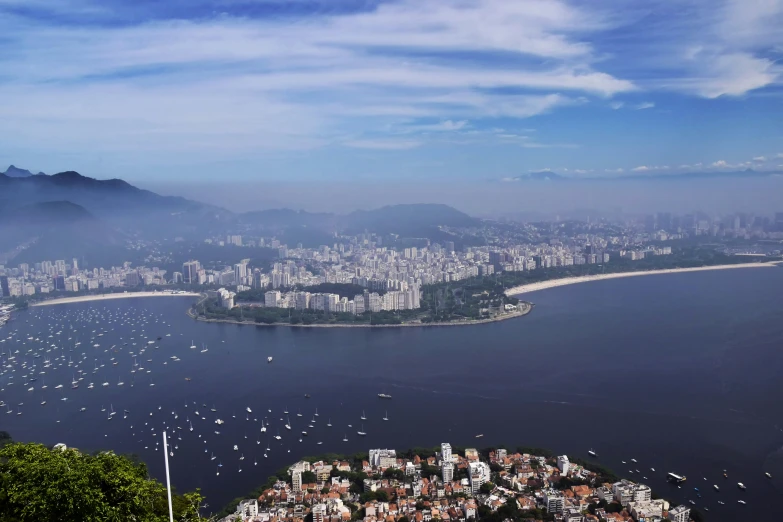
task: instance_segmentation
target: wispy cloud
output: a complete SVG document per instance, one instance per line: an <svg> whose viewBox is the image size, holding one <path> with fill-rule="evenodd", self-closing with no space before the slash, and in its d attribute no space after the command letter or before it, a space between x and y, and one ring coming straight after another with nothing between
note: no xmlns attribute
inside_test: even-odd
<svg viewBox="0 0 783 522"><path fill-rule="evenodd" d="M671 91L708 98L739 95L779 83L782 73L770 50L783 47L783 3L779 0L693 0L619 4L570 0L398 0L355 2L260 0L175 0L164 3L123 0L0 0L0 100L0 141L9 149L94 154L131 158L145 152L173 158L188 150L213 158L251 156L259 151L349 147L379 150L409 150L433 143L486 144L532 149L579 147L573 135L555 130L534 140L521 131L494 132L490 129L520 127L527 118L548 118L595 105L596 110L640 110L667 105L657 98Z"/></svg>
<svg viewBox="0 0 783 522"><path fill-rule="evenodd" d="M420 141L408 140L380 139L367 139L365 140L357 140L345 141L342 144L348 147L364 149L389 150L406 150L416 148L424 143Z"/></svg>

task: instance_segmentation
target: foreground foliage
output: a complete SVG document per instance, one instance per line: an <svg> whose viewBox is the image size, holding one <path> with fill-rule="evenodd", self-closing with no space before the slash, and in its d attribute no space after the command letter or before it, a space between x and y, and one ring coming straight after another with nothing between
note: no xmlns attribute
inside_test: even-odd
<svg viewBox="0 0 783 522"><path fill-rule="evenodd" d="M0 522L19 522L53 520L64 522L121 521L160 522L169 520L165 486L149 477L146 465L107 451L92 456L72 449L54 451L41 444L27 443L11 443L0 447ZM196 492L172 496L175 520L186 522L200 519L198 510L203 498L198 490Z"/></svg>

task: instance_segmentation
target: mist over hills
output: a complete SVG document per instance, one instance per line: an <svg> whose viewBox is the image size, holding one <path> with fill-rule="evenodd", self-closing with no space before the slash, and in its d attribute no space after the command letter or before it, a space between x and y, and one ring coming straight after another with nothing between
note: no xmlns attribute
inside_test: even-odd
<svg viewBox="0 0 783 522"><path fill-rule="evenodd" d="M461 227L478 225L481 221L446 205L438 204L412 204L387 206L372 210L359 210L345 214L309 212L284 208L238 213L220 207L176 196L164 196L134 186L121 179L99 180L70 171L50 175L35 174L12 166L9 174L0 174L0 258L31 261L55 258L79 257L87 250L93 260L114 249L124 249L130 239L169 239L180 238L200 241L211 235L220 236L228 230L239 228L265 235L273 235L286 244L313 246L332 243L336 233L363 233L395 234L401 237L452 239L438 227Z"/></svg>

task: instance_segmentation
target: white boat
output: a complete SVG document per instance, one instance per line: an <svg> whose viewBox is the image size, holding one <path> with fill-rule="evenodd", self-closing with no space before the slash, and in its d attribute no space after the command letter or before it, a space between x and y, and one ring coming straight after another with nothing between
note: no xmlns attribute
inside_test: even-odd
<svg viewBox="0 0 783 522"><path fill-rule="evenodd" d="M238 451L238 446L236 445L234 445L233 448L234 451Z"/></svg>
<svg viewBox="0 0 783 522"><path fill-rule="evenodd" d="M363 409L362 414L360 418L362 420L366 420L366 416L364 411Z"/></svg>
<svg viewBox="0 0 783 522"><path fill-rule="evenodd" d="M744 505L747 503L743 500L738 500L738 503Z"/></svg>
<svg viewBox="0 0 783 522"><path fill-rule="evenodd" d="M386 411L384 416L383 419L384 421L388 421L389 420L388 417L388 412Z"/></svg>
<svg viewBox="0 0 783 522"><path fill-rule="evenodd" d="M246 411L249 413L252 413L252 411L250 407L246 407Z"/></svg>
<svg viewBox="0 0 783 522"><path fill-rule="evenodd" d="M717 491L719 491L719 487L717 485L713 485L713 488Z"/></svg>
<svg viewBox="0 0 783 522"><path fill-rule="evenodd" d="M267 359L268 363L271 363L273 361L273 357L271 356L270 355Z"/></svg>
<svg viewBox="0 0 783 522"><path fill-rule="evenodd" d="M197 347L193 342L192 340L191 343L190 349L196 349Z"/></svg>
<svg viewBox="0 0 783 522"><path fill-rule="evenodd" d="M597 453L591 448L588 452L589 455L593 457L597 457Z"/></svg>
<svg viewBox="0 0 783 522"><path fill-rule="evenodd" d="M391 399L392 397L393 396L383 393L379 393L378 396L379 398L384 399Z"/></svg>
<svg viewBox="0 0 783 522"><path fill-rule="evenodd" d="M740 490L745 490L747 489L745 485L743 483L739 482L737 484Z"/></svg>
<svg viewBox="0 0 783 522"><path fill-rule="evenodd" d="M357 434L361 436L366 436L366 432L364 432L363 427L363 423L360 431L357 431Z"/></svg>

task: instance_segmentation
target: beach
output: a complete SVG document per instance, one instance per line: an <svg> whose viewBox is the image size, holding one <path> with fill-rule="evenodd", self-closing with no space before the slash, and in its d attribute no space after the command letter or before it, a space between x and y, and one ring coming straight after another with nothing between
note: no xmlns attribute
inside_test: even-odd
<svg viewBox="0 0 783 522"><path fill-rule="evenodd" d="M756 262L748 263L682 268L654 270L631 272L622 272L556 279L522 285L510 288L505 291L506 295L518 295L547 289L567 285L627 277L668 274L712 270L748 268L777 267L779 262Z"/></svg>
<svg viewBox="0 0 783 522"><path fill-rule="evenodd" d="M200 293L184 292L180 293L162 292L123 292L121 293L116 293L92 295L80 296L52 299L30 304L30 306L44 306L84 302L104 300L130 298L155 297L199 297Z"/></svg>

